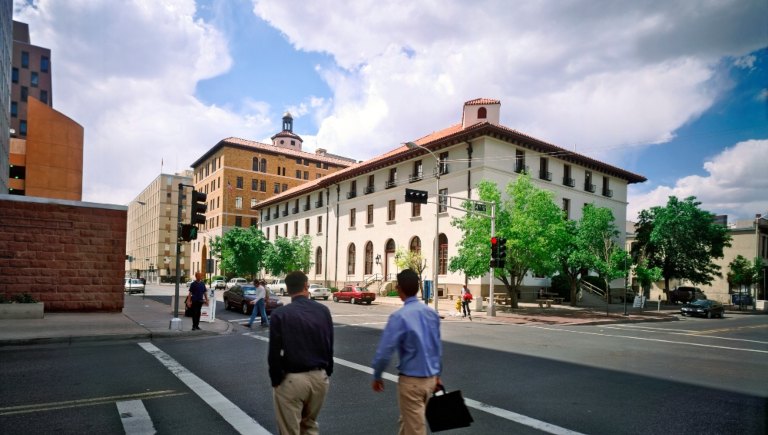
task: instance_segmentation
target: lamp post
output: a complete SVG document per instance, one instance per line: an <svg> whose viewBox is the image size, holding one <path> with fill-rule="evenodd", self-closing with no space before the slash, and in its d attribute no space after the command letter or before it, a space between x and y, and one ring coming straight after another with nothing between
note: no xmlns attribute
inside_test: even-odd
<svg viewBox="0 0 768 435"><path fill-rule="evenodd" d="M435 231L433 255L433 282L434 308L438 313L438 292L437 294L439 259L439 215L441 203L440 198L440 160L433 152L425 147L412 142L407 142L405 145L410 149L420 148L429 153L435 160L436 195L435 212Z"/></svg>

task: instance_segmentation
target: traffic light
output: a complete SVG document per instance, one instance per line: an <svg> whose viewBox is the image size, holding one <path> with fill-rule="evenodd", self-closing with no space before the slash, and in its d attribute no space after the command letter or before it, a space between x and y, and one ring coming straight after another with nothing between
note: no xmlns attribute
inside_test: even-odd
<svg viewBox="0 0 768 435"><path fill-rule="evenodd" d="M190 220L190 225L202 224L206 223L205 213L207 209L207 204L205 203L207 196L205 193L194 190L192 192L192 200Z"/></svg>
<svg viewBox="0 0 768 435"><path fill-rule="evenodd" d="M180 235L181 240L186 241L196 240L198 231L196 226L191 224L183 224L181 228L181 237Z"/></svg>
<svg viewBox="0 0 768 435"><path fill-rule="evenodd" d="M506 239L498 237L491 237L491 254L490 267L497 268L503 268L505 264L506 258Z"/></svg>
<svg viewBox="0 0 768 435"><path fill-rule="evenodd" d="M423 190L417 190L405 188L405 202L409 202L423 204L427 204L428 192Z"/></svg>

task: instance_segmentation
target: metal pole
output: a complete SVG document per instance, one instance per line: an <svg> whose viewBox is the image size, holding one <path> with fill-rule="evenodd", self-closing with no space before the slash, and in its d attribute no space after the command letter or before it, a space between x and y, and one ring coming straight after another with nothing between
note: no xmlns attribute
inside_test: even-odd
<svg viewBox="0 0 768 435"><path fill-rule="evenodd" d="M628 289L629 271L627 268L627 259L625 255L625 274L626 272L625 279L625 293L623 298L624 304L624 316L628 316L627 307L627 299Z"/></svg>
<svg viewBox="0 0 768 435"><path fill-rule="evenodd" d="M441 203L440 196L440 164L439 160L435 155L436 165L436 213L435 228L434 251L433 283L434 293L434 308L437 313L438 311L438 278L439 256L439 215Z"/></svg>
<svg viewBox="0 0 768 435"><path fill-rule="evenodd" d="M176 252L176 261L174 301L174 317L170 323L169 329L174 329L181 330L181 319L179 319L179 292L180 270L180 262L181 242L179 237L181 233L183 202L183 192L184 184L179 182L178 189L177 227ZM175 324L177 328L173 328Z"/></svg>
<svg viewBox="0 0 768 435"><path fill-rule="evenodd" d="M495 304L494 291L495 271L493 265L490 268L489 293L489 304L487 312L487 315L492 317L495 316ZM491 229L490 233L492 239L495 235L495 202L491 206Z"/></svg>

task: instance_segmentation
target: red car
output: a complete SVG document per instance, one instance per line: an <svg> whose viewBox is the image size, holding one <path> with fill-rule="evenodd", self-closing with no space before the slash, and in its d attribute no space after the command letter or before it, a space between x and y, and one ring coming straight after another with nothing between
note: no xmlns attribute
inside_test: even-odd
<svg viewBox="0 0 768 435"><path fill-rule="evenodd" d="M333 302L348 301L353 304L358 304L365 303L369 305L376 299L376 295L374 292L370 292L366 289L362 287L349 285L337 292L333 293Z"/></svg>

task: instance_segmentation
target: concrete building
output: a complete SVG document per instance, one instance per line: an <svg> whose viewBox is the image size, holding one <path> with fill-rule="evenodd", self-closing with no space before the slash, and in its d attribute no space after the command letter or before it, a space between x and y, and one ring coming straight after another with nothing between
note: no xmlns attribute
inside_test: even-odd
<svg viewBox="0 0 768 435"><path fill-rule="evenodd" d="M12 0L0 0L0 194L7 193L9 188L9 176L8 172L9 166L11 117L10 116L11 74L12 69L13 27L12 12L13 14L13 4Z"/></svg>
<svg viewBox="0 0 768 435"><path fill-rule="evenodd" d="M125 273L126 277L143 277L149 282L172 282L176 275L176 254L178 206L178 183L192 185L192 171L188 170L178 174L161 174L128 204ZM189 277L190 249L186 243L182 243L180 257L180 277ZM182 221L187 222L189 218L188 207L182 207Z"/></svg>
<svg viewBox="0 0 768 435"><path fill-rule="evenodd" d="M8 194L75 200L80 200L82 196L83 145L84 135L83 127L65 115L52 108L52 73L51 50L30 44L28 24L13 21L13 37L10 104L10 127L12 131L8 155Z"/></svg>
<svg viewBox="0 0 768 435"><path fill-rule="evenodd" d="M537 186L552 192L570 219L579 219L585 203L611 208L618 223L626 220L627 184L646 181L644 177L553 145L499 124L501 105L499 100L477 99L464 103L460 123L428 135L413 142L429 151L403 146L320 179L295 187L255 205L261 216L261 228L268 239L309 235L312 239L314 264L309 273L310 280L339 288L346 283L375 283L371 288L387 291L396 273L395 254L398 248L422 251L427 262L426 279L432 279L436 218L439 222L438 291L440 295L457 294L466 277L448 270L448 260L457 253L456 243L463 237L459 230L450 225L451 218L460 216L460 200L446 199L437 214L434 200L438 182L441 195L458 198L477 198L476 184L482 180L493 181L502 189L522 172L529 173ZM528 276L523 283L522 297L530 299L536 289L549 284L548 278ZM420 205L404 201L405 188L429 191L430 204ZM475 295L488 295L489 279L485 277L468 281ZM439 170L439 183L434 177Z"/></svg>
<svg viewBox="0 0 768 435"><path fill-rule="evenodd" d="M283 116L282 131L272 136L272 145L231 137L220 141L192 164L195 190L206 193L208 206L206 214L207 222L200 230L197 240L191 242L191 274L200 271L206 273L221 274L217 260L212 271L205 270L210 240L222 236L233 227L246 227L259 225L259 213L253 209L259 202L299 185L318 179L355 164L355 160L329 153L319 147L314 154L302 151L302 138L293 132L293 119L289 112Z"/></svg>

